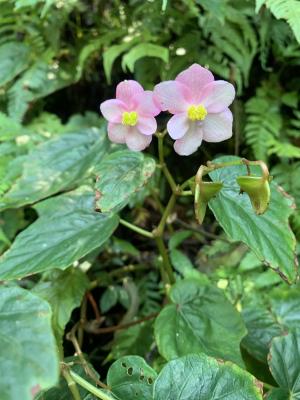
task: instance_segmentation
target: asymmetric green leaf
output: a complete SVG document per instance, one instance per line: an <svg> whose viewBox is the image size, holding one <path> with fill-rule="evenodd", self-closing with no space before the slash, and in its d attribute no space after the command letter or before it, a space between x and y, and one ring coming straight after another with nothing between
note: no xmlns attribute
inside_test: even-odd
<svg viewBox="0 0 300 400"><path fill-rule="evenodd" d="M10 249L4 254L0 260L0 279L14 279L23 277L27 275L56 268L61 269L65 269L73 263L90 252L103 244L112 234L118 224L118 216L111 214L100 214L95 212L92 207L93 198L90 194L90 208L80 207L84 203L80 195L77 199L78 204L71 207L64 212L60 210L51 215L46 212L26 229L19 234ZM58 198L54 198L55 203ZM66 202L66 196L63 197Z"/></svg>
<svg viewBox="0 0 300 400"><path fill-rule="evenodd" d="M254 377L244 370L233 364L228 362L224 363L203 354L192 354L181 358L170 361L163 369L156 380L154 386L154 400L228 400L262 400L262 392L261 387Z"/></svg>
<svg viewBox="0 0 300 400"><path fill-rule="evenodd" d="M99 209L103 212L115 211L120 209L128 203L132 194L140 190L147 182L155 171L155 162L152 158L144 156L144 154L140 152L135 152L127 150L114 152L105 158L96 168L96 172L98 176L98 180L96 186L97 195L98 199L96 203Z"/></svg>
<svg viewBox="0 0 300 400"><path fill-rule="evenodd" d="M21 176L0 201L1 209L19 207L23 205L32 203L75 185L93 170L95 163L99 162L106 151L108 146L108 142L103 131L96 128L92 128L77 132L65 134L44 143L39 146L26 157L23 166L23 170Z"/></svg>
<svg viewBox="0 0 300 400"><path fill-rule="evenodd" d="M32 400L32 394L35 389L46 389L56 384L59 372L59 361L54 336L51 329L51 309L48 303L37 296L26 290L16 287L9 287L1 286L0 291L0 376L1 374L0 384L1 400L12 400L17 399L28 400Z"/></svg>
<svg viewBox="0 0 300 400"><path fill-rule="evenodd" d="M144 361L144 359L138 356L125 356L114 362L109 369L107 377L107 382L114 394L118 399L127 400L137 399L140 400L152 400L152 396L153 384L157 376L156 372Z"/></svg>
<svg viewBox="0 0 300 400"><path fill-rule="evenodd" d="M289 216L292 214L294 205L293 200L286 195L273 181L271 184L271 198L268 210L262 215L256 215L252 208L251 203L246 193L241 194L240 189L236 181L237 177L245 174L245 166L233 166L231 167L223 168L210 173L210 177L215 181L221 181L225 184L218 196L209 202L209 206L220 224L228 236L234 240L241 241L248 245L260 260L275 270L278 271L283 278L290 282L295 281L297 274L297 266L295 256L295 251L296 241L288 222ZM213 162L219 163L238 160L238 157L229 157L216 158ZM255 175L260 175L260 169L250 167Z"/></svg>
<svg viewBox="0 0 300 400"><path fill-rule="evenodd" d="M155 320L155 336L158 348L162 356L168 360L192 353L202 352L208 355L223 359L232 361L240 365L244 365L240 353L240 342L247 332L241 317L238 312L228 301L221 290L209 285L203 284L198 281L188 280L183 280L174 285L170 292L170 297L173 304L166 305Z"/></svg>

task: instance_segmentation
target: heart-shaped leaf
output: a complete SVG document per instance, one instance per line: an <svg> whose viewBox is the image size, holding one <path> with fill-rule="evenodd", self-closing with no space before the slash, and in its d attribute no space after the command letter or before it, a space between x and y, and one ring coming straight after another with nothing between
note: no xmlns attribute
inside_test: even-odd
<svg viewBox="0 0 300 400"><path fill-rule="evenodd" d="M144 359L138 356L125 356L114 362L108 371L107 380L108 384L111 388L112 392L119 398L123 400L152 400L153 384L157 376L156 372L144 361Z"/></svg>
<svg viewBox="0 0 300 400"><path fill-rule="evenodd" d="M219 358L232 361L244 365L240 353L240 341L245 336L246 332L245 326L239 313L228 301L221 290L207 284L203 284L196 280L191 280L187 279L179 282L173 286L170 292L170 296L172 303L164 307L155 321L155 336L159 351L167 360L180 356L192 353L201 352Z"/></svg>
<svg viewBox="0 0 300 400"><path fill-rule="evenodd" d="M155 382L153 399L156 400L176 399L177 400L242 400L262 400L262 393L261 386L252 375L231 363L219 362L215 359L202 354L194 354L170 361L163 369Z"/></svg>

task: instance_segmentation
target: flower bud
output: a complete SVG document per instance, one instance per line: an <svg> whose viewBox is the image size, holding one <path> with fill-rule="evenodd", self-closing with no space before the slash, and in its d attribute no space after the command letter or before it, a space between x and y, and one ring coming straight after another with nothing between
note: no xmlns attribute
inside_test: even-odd
<svg viewBox="0 0 300 400"><path fill-rule="evenodd" d="M241 191L247 193L250 199L253 208L258 215L263 214L267 210L270 200L270 192L269 179L265 177L249 176L240 176L236 178L236 180L240 187Z"/></svg>

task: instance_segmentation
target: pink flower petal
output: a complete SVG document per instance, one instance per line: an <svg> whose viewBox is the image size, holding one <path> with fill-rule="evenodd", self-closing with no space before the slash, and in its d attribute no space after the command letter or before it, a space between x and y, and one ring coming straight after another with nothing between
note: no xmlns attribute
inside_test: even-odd
<svg viewBox="0 0 300 400"><path fill-rule="evenodd" d="M207 84L203 90L202 95L202 103L207 109L208 113L217 113L222 112L226 108L233 102L235 95L235 90L233 85L225 81L220 80Z"/></svg>
<svg viewBox="0 0 300 400"><path fill-rule="evenodd" d="M228 139L232 136L232 121L233 119L231 111L227 108L226 110L220 113L214 114L208 114L203 123L203 140L210 142L219 142Z"/></svg>
<svg viewBox="0 0 300 400"><path fill-rule="evenodd" d="M129 149L135 151L141 151L145 149L151 143L152 139L152 135L147 136L140 133L136 127L131 127L130 130L126 136L126 143Z"/></svg>
<svg viewBox="0 0 300 400"><path fill-rule="evenodd" d="M101 103L100 108L101 112L105 119L106 119L110 122L116 123L121 122L122 118L122 113L126 110L126 106L122 101L114 99L110 99L112 100L103 101L105 102Z"/></svg>
<svg viewBox="0 0 300 400"><path fill-rule="evenodd" d="M136 111L137 111L139 115L146 116L155 116L159 114L161 110L160 106L157 100L156 100L152 91L144 91L143 93L139 93L136 97L137 106Z"/></svg>
<svg viewBox="0 0 300 400"><path fill-rule="evenodd" d="M111 141L115 143L122 144L126 142L126 135L127 135L129 131L129 127L122 124L109 123L108 126L108 136Z"/></svg>
<svg viewBox="0 0 300 400"><path fill-rule="evenodd" d="M116 98L124 102L130 111L134 111L133 109L137 106L136 96L139 94L144 92L143 87L137 82L133 80L126 80L122 82L121 82L117 85L116 92Z"/></svg>
<svg viewBox="0 0 300 400"><path fill-rule="evenodd" d="M192 100L196 105L200 102L201 97L201 93L205 85L206 85L214 81L214 77L212 73L207 69L202 67L198 64L194 64L182 72L176 77L176 81L184 84L190 89L192 96Z"/></svg>
<svg viewBox="0 0 300 400"><path fill-rule="evenodd" d="M175 151L180 155L187 156L195 152L201 144L203 135L202 130L200 125L196 123L191 123L188 132L180 139L175 141L174 146Z"/></svg>
<svg viewBox="0 0 300 400"><path fill-rule="evenodd" d="M176 140L181 138L185 135L189 128L189 121L187 117L186 113L181 113L175 115L171 117L167 124L167 128L168 132L171 137L172 138Z"/></svg>
<svg viewBox="0 0 300 400"><path fill-rule="evenodd" d="M154 91L154 95L160 104L162 110L164 111L168 110L170 113L174 114L184 112L187 108L189 104L189 99L191 98L191 94L188 87L179 82L173 81L165 81L155 86Z"/></svg>
<svg viewBox="0 0 300 400"><path fill-rule="evenodd" d="M138 119L137 128L142 134L147 135L152 135L156 132L157 128L157 123L155 118L150 116L151 117L143 117L139 116Z"/></svg>

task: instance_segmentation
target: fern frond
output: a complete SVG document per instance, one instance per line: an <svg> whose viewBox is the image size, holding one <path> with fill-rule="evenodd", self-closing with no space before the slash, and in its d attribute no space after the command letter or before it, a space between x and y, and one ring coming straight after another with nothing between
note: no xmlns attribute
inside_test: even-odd
<svg viewBox="0 0 300 400"><path fill-rule="evenodd" d="M295 118L291 119L290 122L290 129L287 130L287 134L292 137L296 138L300 138L300 111L298 111L294 110L294 114Z"/></svg>
<svg viewBox="0 0 300 400"><path fill-rule="evenodd" d="M268 140L268 147L269 145L268 153L269 155L274 154L275 154L279 157L292 158L300 158L300 148L293 145L293 144L276 140L272 138Z"/></svg>
<svg viewBox="0 0 300 400"><path fill-rule="evenodd" d="M283 19L287 21L291 28L299 44L300 42L300 2L297 0L256 0L256 11L258 12L262 5L265 5L277 19Z"/></svg>
<svg viewBox="0 0 300 400"><path fill-rule="evenodd" d="M244 15L242 11L227 5L226 10L225 20L221 21L217 18L207 18L203 27L204 34L214 45L207 50L209 55L208 58L210 65L212 64L209 59L212 58L214 66L220 65L220 75L237 82L239 92L241 92L243 86L248 86L249 74L252 63L257 51L258 44L256 34L246 14ZM224 64L227 68L226 76L224 76Z"/></svg>
<svg viewBox="0 0 300 400"><path fill-rule="evenodd" d="M250 99L246 104L246 111L247 117L245 129L246 143L251 146L255 158L265 160L266 161L269 149L271 140L279 137L282 124L282 119L279 113L279 107L275 104L270 103L270 99L262 96L258 96Z"/></svg>

